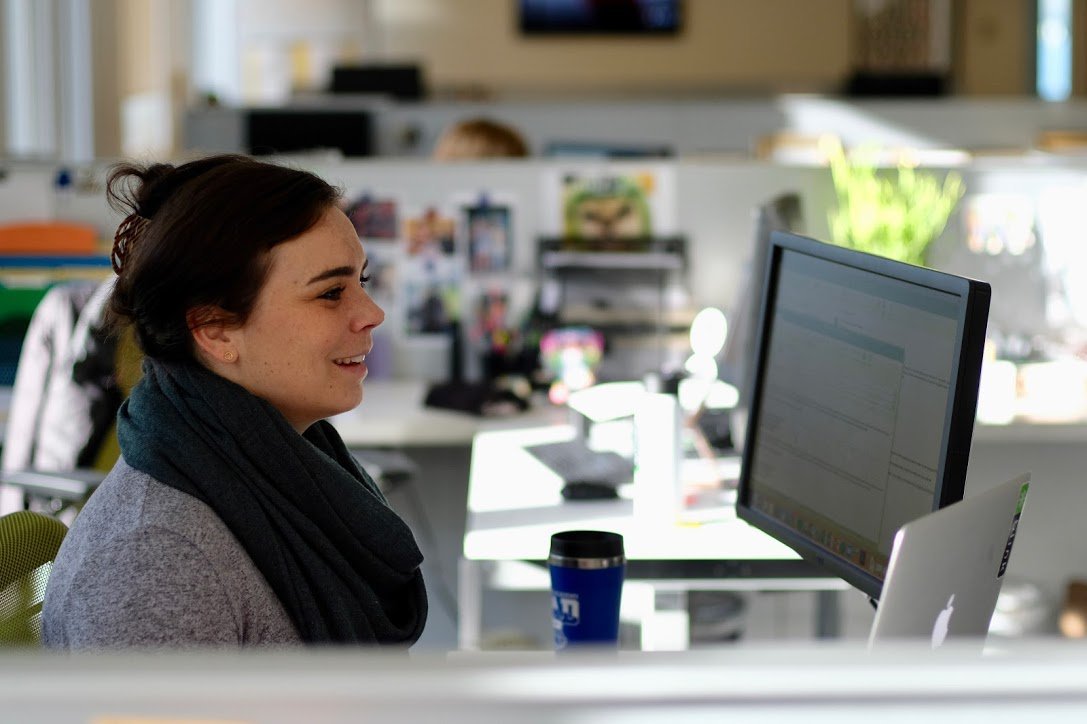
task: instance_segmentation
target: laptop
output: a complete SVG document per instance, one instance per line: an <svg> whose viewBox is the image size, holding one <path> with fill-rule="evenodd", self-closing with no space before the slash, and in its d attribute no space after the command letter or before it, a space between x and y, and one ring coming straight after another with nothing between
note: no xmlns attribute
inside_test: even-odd
<svg viewBox="0 0 1087 724"><path fill-rule="evenodd" d="M969 497L904 525L896 534L875 618L870 633L868 645L872 648L885 641L907 639L930 641L935 649L948 640L967 640L983 644L1002 584L1028 490L1030 473L1015 478L985 492Z"/></svg>

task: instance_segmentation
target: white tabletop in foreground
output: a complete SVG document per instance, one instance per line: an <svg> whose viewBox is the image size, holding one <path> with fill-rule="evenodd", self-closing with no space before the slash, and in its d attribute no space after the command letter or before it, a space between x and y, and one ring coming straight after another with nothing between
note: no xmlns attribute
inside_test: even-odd
<svg viewBox="0 0 1087 724"><path fill-rule="evenodd" d="M544 560L547 556L551 534L562 529L584 528L614 531L623 534L627 558L649 560L794 560L799 557L793 550L737 518L731 507L723 507L715 517L699 522L678 523L668 512L643 514L633 499L633 486L624 487L618 500L566 501L561 497L562 479L522 448L527 445L570 439L574 431L569 426L557 425L525 429L481 432L474 438L464 551L467 559L494 560Z"/></svg>

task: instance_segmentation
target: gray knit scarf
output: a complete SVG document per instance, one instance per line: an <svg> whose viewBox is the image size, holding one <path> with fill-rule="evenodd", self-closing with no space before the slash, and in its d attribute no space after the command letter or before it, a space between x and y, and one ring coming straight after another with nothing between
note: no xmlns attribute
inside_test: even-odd
<svg viewBox="0 0 1087 724"><path fill-rule="evenodd" d="M145 359L143 378L120 408L117 433L122 454L129 465L209 505L240 542L277 595L305 642L411 644L421 635L427 616L427 599L420 567L422 556L410 530L387 503L372 479L356 462L331 424L321 420L300 436L272 405L199 365L171 364Z"/></svg>

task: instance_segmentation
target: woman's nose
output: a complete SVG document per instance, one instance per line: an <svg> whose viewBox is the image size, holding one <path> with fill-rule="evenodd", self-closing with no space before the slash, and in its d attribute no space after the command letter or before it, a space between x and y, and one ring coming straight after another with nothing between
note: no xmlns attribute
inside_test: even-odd
<svg viewBox="0 0 1087 724"><path fill-rule="evenodd" d="M382 324L385 318L385 314L383 310L370 296L366 291L362 291L362 298L358 308L352 318L351 323L352 331L357 332L361 331L367 328L373 328Z"/></svg>

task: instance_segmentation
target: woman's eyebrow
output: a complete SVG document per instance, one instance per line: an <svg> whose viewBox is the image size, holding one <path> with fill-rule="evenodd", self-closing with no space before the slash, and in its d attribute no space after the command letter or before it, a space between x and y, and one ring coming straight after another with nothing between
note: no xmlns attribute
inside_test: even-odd
<svg viewBox="0 0 1087 724"><path fill-rule="evenodd" d="M321 272L309 280L306 285L308 285L334 278L346 276L355 276L355 269L350 266L341 266L339 267L331 268Z"/></svg>

